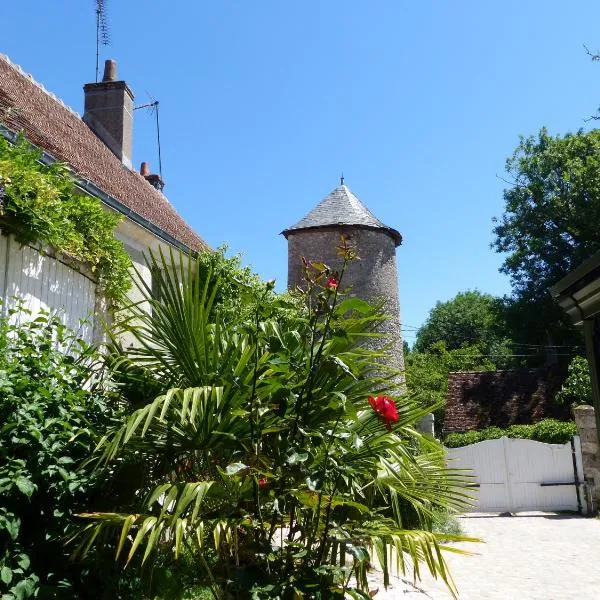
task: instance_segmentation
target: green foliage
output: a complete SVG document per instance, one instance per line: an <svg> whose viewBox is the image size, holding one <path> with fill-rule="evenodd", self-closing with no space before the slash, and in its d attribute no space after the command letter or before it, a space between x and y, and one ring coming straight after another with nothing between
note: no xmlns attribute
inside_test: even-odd
<svg viewBox="0 0 600 600"><path fill-rule="evenodd" d="M509 353L506 347L507 342L502 332L502 321L498 300L491 295L482 293L476 290L471 290L464 292L460 292L452 299L446 302L437 302L435 307L430 311L427 321L418 331L415 345L415 349L420 352L427 352L436 342L443 342L448 350L455 350L465 346L478 345L484 353L490 354Z"/></svg>
<svg viewBox="0 0 600 600"><path fill-rule="evenodd" d="M86 361L91 358L90 351L53 317L43 314L18 326L0 320L0 471L0 592L3 600L20 600L31 597L48 598L81 597L74 588L79 580L80 570L69 563L68 556L63 547L63 537L73 525L72 514L83 505L89 505L95 482L91 474L78 468L78 464L89 456L98 439L96 431L107 427L111 411L104 396L90 387ZM32 318L23 307L17 306L7 317ZM75 361L72 353L76 353L81 357Z"/></svg>
<svg viewBox="0 0 600 600"><path fill-rule="evenodd" d="M558 444L565 444L572 436L577 434L577 430L575 422L565 422L552 419L544 419L535 424L532 439L542 442Z"/></svg>
<svg viewBox="0 0 600 600"><path fill-rule="evenodd" d="M548 288L559 280L600 248L600 232L597 226L600 214L600 129L553 137L543 128L536 137L522 138L512 157L507 160L506 169L514 184L504 191L505 211L493 230L496 237L493 247L499 252L508 253L501 270L510 276L515 297L509 304L515 314L508 317L516 336L529 335L529 341L540 343L580 343L566 317L552 301L547 292ZM521 327L525 321L528 328Z"/></svg>
<svg viewBox="0 0 600 600"><path fill-rule="evenodd" d="M531 425L513 425L505 429L492 427L477 431L473 430L462 433L452 433L447 435L444 440L444 445L449 448L460 447L492 439L497 439L504 436L511 438L529 439L541 442L557 444L563 444L569 441L577 432L575 423L570 421L566 422L552 419L545 419Z"/></svg>
<svg viewBox="0 0 600 600"><path fill-rule="evenodd" d="M469 445L483 441L482 431L471 430L463 433L452 433L447 435L444 440L444 445L449 448L459 447Z"/></svg>
<svg viewBox="0 0 600 600"><path fill-rule="evenodd" d="M288 293L278 294L274 291L275 285L274 280L266 283L248 266L242 266L241 255L227 256L227 246L223 245L212 252L205 252L199 255L197 261L199 278L203 281L209 280L209 285L216 289L214 307L219 310L220 318L226 321L233 321L253 324L258 302L261 311L279 319L285 319L292 307L301 308L301 302L298 298Z"/></svg>
<svg viewBox="0 0 600 600"><path fill-rule="evenodd" d="M422 407L435 406L434 412L436 428L441 428L448 385L448 373L455 371L484 371L495 370L496 364L484 355L480 345L466 345L457 349L449 351L443 342L437 342L430 347L428 352L411 351L405 358L405 369L407 388L415 402Z"/></svg>
<svg viewBox="0 0 600 600"><path fill-rule="evenodd" d="M557 394L556 401L566 405L577 406L581 404L593 404L592 392L588 361L585 357L578 356L572 359L568 369L568 375L561 389Z"/></svg>
<svg viewBox="0 0 600 600"><path fill-rule="evenodd" d="M49 245L57 252L87 265L96 276L110 299L119 300L130 286L129 270L131 263L122 243L114 237L114 230L121 217L104 209L99 201L78 191L66 166L57 162L47 166L39 162L41 154L30 145L24 138L20 137L14 146L0 137L0 185L4 192L0 205L0 225L13 233L21 243L41 242Z"/></svg>
<svg viewBox="0 0 600 600"><path fill-rule="evenodd" d="M168 553L177 558L190 552L216 598L369 598L366 571L373 552L383 565L387 583L395 551L401 571L424 566L452 586L443 555L443 541L454 537L431 532L433 510L465 507L468 496L458 487L464 476L444 467L442 447L417 433L413 424L427 412L404 394L395 398L398 417L384 422L369 404L369 395L392 395L396 373L384 370L382 355L367 348L373 323L381 319L364 301L339 297L338 287L325 285L333 274L325 265L306 265L309 307L302 309L284 299L261 301L271 290L258 287L251 320L240 321L227 310L219 311L217 297L220 283L211 272L201 278L194 260L151 257L151 270L160 274L160 298L144 287L140 291L153 308L151 314L129 306L117 327L110 363L127 396L134 386L124 384L136 366L135 382L143 379L149 397L133 402L138 407L100 444L97 466L120 494L111 494L102 510L80 515L88 520L79 537L78 552L82 555L105 534L114 536L119 560L128 563L139 561L152 568ZM125 332L136 339L131 347L119 348L118 335ZM339 249L346 261L353 253L343 240Z"/></svg>
<svg viewBox="0 0 600 600"><path fill-rule="evenodd" d="M451 511L442 509L437 509L433 511L432 520L432 531L442 534L447 534L451 536L459 536L464 533L461 525L455 513Z"/></svg>

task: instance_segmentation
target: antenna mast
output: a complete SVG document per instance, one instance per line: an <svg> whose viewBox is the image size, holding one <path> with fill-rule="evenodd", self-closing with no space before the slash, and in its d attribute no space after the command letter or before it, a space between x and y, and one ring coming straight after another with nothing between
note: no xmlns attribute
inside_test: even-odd
<svg viewBox="0 0 600 600"><path fill-rule="evenodd" d="M141 105L134 107L134 110L145 109L149 109L155 113L157 140L158 154L159 170L159 174L162 180L162 168L161 145L160 136L159 113L159 101L155 99L149 94L151 102Z"/></svg>
<svg viewBox="0 0 600 600"><path fill-rule="evenodd" d="M107 0L95 0L96 8L96 83L98 82L99 74L99 67L100 45L108 46L110 43L110 34L106 11L106 4Z"/></svg>

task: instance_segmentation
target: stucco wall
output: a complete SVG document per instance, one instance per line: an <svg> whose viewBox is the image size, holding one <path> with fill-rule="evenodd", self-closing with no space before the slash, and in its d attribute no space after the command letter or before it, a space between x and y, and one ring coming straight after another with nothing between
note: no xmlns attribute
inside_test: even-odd
<svg viewBox="0 0 600 600"><path fill-rule="evenodd" d="M380 325L380 331L386 334L386 342L391 342L390 356L397 368L404 370L402 337L400 327L400 313L395 243L392 237L384 231L355 227L303 230L288 233L288 288L304 287L301 258L305 256L306 260L323 262L335 269L340 269L343 260L336 254L336 247L340 242L340 233L343 232L355 246L360 259L349 263L340 289L350 288L348 293L372 302L384 300L384 309L389 318Z"/></svg>

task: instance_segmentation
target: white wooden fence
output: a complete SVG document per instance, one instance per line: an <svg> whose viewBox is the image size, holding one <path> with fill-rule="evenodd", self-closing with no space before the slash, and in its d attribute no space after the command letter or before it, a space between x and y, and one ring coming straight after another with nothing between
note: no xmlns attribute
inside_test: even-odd
<svg viewBox="0 0 600 600"><path fill-rule="evenodd" d="M20 300L33 314L43 310L55 312L65 325L78 332L78 337L88 342L94 341L94 317L97 301L96 283L91 276L74 268L58 258L49 255L32 246L22 246L10 236L0 234L0 298L3 303L1 310L4 314ZM13 320L23 319L24 315L15 314Z"/></svg>
<svg viewBox="0 0 600 600"><path fill-rule="evenodd" d="M447 449L448 466L454 468L469 469L475 477L471 494L476 498L475 511L488 512L551 511L577 511L585 508L580 440L576 435L572 441L563 445L543 443L531 440L503 438L485 441L463 447Z"/></svg>

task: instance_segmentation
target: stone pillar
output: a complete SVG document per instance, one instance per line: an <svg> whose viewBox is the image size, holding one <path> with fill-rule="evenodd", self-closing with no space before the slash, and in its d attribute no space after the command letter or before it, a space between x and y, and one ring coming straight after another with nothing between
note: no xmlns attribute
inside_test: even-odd
<svg viewBox="0 0 600 600"><path fill-rule="evenodd" d="M600 449L598 441L598 433L596 427L595 411L593 407L588 405L582 405L572 409L581 441L582 458L584 477L588 494L588 513L594 513L600 505ZM591 500L592 506L589 506Z"/></svg>

